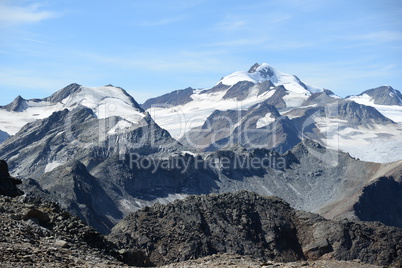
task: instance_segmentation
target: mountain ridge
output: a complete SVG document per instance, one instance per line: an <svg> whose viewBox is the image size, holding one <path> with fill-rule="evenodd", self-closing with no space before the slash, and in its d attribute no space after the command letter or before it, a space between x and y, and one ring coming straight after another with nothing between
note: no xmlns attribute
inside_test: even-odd
<svg viewBox="0 0 402 268"><path fill-rule="evenodd" d="M402 106L402 96L401 92L395 89L390 86L381 86L379 87L367 90L355 96L348 96L344 98L348 99L355 100L359 101L361 98L361 101L366 100L372 103L372 104L381 105L393 105Z"/></svg>

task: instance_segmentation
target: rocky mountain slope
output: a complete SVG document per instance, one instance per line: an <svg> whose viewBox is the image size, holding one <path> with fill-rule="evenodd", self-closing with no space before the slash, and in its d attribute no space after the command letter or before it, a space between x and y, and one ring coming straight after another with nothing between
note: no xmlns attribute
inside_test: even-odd
<svg viewBox="0 0 402 268"><path fill-rule="evenodd" d="M402 96L401 92L395 89L390 86L383 86L368 90L356 96L349 96L345 99L351 100L360 104L373 107L379 111L384 115L396 122L400 124L402 123Z"/></svg>
<svg viewBox="0 0 402 268"><path fill-rule="evenodd" d="M0 156L8 161L10 169L14 175L36 180L36 192L42 196L45 191L51 200L58 200L63 207L73 212L101 231L105 232L113 226L123 216L118 199L111 200L101 185L98 178L91 177L90 172L107 159L115 157L121 161L120 157L130 153L138 153L142 155L157 154L161 155L179 150L183 147L170 136L168 132L160 128L147 113L143 112L136 102L121 89L112 87L100 88L86 88L73 84L42 100L30 101L23 111L17 110L12 113L30 113L32 108L30 102L40 103L49 101L53 106L64 109L54 112L48 117L29 122L15 134L0 144ZM103 210L97 210L96 204L104 204ZM103 174L101 178L107 183L108 179Z"/></svg>
<svg viewBox="0 0 402 268"><path fill-rule="evenodd" d="M115 245L108 241L92 228L83 223L79 218L60 208L57 204L27 195L20 196L24 193L16 187L15 178L9 177L7 163L0 159L0 259L1 267L15 267L15 265L39 265L43 267L92 267L96 265L100 267L120 267L124 258L118 253Z"/></svg>
<svg viewBox="0 0 402 268"><path fill-rule="evenodd" d="M263 148L273 149L281 153L283 153L292 148L302 140L299 137L298 130L288 117L281 116L275 106L265 102L253 105L248 110L230 110L224 111L216 110L209 116L201 127L190 129L180 141L182 144L200 151L214 151L234 144L238 144L248 149Z"/></svg>
<svg viewBox="0 0 402 268"><path fill-rule="evenodd" d="M300 260L315 260L322 259L349 260L359 259L363 262L368 263L386 265L402 265L402 229L390 227L377 223L352 222L344 221L339 222L326 220L318 215L292 209L287 203L277 197L264 197L248 192L240 192L235 194L227 194L203 196L194 196L166 205L156 205L141 210L130 215L113 228L108 238L122 246L137 250L142 249L146 251L151 262L155 264L164 264L198 258L219 253L246 255L269 260L290 262Z"/></svg>

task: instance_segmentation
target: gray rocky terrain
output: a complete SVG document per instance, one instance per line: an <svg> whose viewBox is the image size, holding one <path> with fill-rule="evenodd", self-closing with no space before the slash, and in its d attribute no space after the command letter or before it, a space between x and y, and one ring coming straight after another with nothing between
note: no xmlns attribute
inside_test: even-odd
<svg viewBox="0 0 402 268"><path fill-rule="evenodd" d="M15 267L16 265L50 267L91 267L95 265L99 267L118 267L122 265L122 256L117 252L117 248L91 227L82 222L79 218L60 208L57 204L29 196L20 196L24 193L18 189L15 184L11 184L6 187L2 187L12 179L8 175L7 163L1 159L0 172L0 267Z"/></svg>
<svg viewBox="0 0 402 268"><path fill-rule="evenodd" d="M224 111L216 110L210 115L202 126L198 128L192 129L179 141L188 147L193 148L199 151L215 151L224 147L228 144L237 144L243 146L248 149L263 148L271 149L283 153L292 148L301 141L298 130L288 117L280 115L275 106L271 105L269 101L253 105L248 110L230 110ZM271 123L262 127L258 125L258 120L267 114L270 114L270 119Z"/></svg>
<svg viewBox="0 0 402 268"><path fill-rule="evenodd" d="M192 260L171 264L161 267L166 268L207 268L211 267L224 268L228 267L235 268L298 268L302 267L313 268L375 268L384 267L360 262L359 260L349 261L320 260L314 261L304 261L281 263L283 262L265 261L247 256L223 253Z"/></svg>
<svg viewBox="0 0 402 268"><path fill-rule="evenodd" d="M1 227L0 236L0 267L33 267L120 267L124 264L117 259L119 255L117 251L113 252L114 249L111 243L106 241L100 234L90 227L83 223L80 219L61 209L54 203L46 202L39 199L31 199L28 197L6 197L0 196L0 223Z"/></svg>
<svg viewBox="0 0 402 268"><path fill-rule="evenodd" d="M158 265L194 259L220 253L246 255L265 260L285 262L326 259L351 261L357 259L365 263L373 264L398 266L402 265L402 229L393 227L389 227L379 223L370 223L326 220L318 215L292 209L287 203L277 197L265 197L249 192L240 192L233 194L226 194L203 196L192 196L180 201L176 201L167 205L156 205L148 207L129 215L112 229L112 233L108 236L110 240L123 247L133 250L144 250L151 263Z"/></svg>

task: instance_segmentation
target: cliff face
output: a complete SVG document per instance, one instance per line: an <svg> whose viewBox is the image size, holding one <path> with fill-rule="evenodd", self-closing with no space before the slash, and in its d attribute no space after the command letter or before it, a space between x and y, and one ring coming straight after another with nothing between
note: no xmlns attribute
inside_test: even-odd
<svg viewBox="0 0 402 268"><path fill-rule="evenodd" d="M339 222L327 220L315 214L294 210L284 201L275 197L264 197L248 192L240 192L235 194L229 193L219 195L195 196L166 205L157 205L145 208L128 216L112 229L109 239L123 247L146 252L151 263L158 265L187 260L220 253L225 253L245 255L277 261L315 260L320 259L347 260L359 259L366 263L386 265L392 264L397 265L402 265L402 229L391 227L376 223L349 222L345 221Z"/></svg>

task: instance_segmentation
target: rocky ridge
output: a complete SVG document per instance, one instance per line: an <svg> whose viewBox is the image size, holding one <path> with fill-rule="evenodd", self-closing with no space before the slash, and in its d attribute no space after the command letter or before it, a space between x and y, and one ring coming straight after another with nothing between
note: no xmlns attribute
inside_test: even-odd
<svg viewBox="0 0 402 268"><path fill-rule="evenodd" d="M390 265L398 267L402 264L402 229L386 226L379 223L370 223L326 220L318 215L292 209L287 203L277 197L263 197L251 192L239 192L205 196L191 196L184 200L174 202L167 205L156 205L145 208L130 215L113 228L108 238L122 247L145 251L151 263L160 265L189 260L220 253L225 253L251 256L257 258L279 262L291 262L307 260L313 261L326 259L351 261L357 259L369 264Z"/></svg>
<svg viewBox="0 0 402 268"><path fill-rule="evenodd" d="M380 105L395 105L402 106L402 96L401 92L395 89L390 86L382 86L380 87L379 87L367 90L356 96L348 96L345 98L355 99L353 98L365 97L375 104Z"/></svg>

